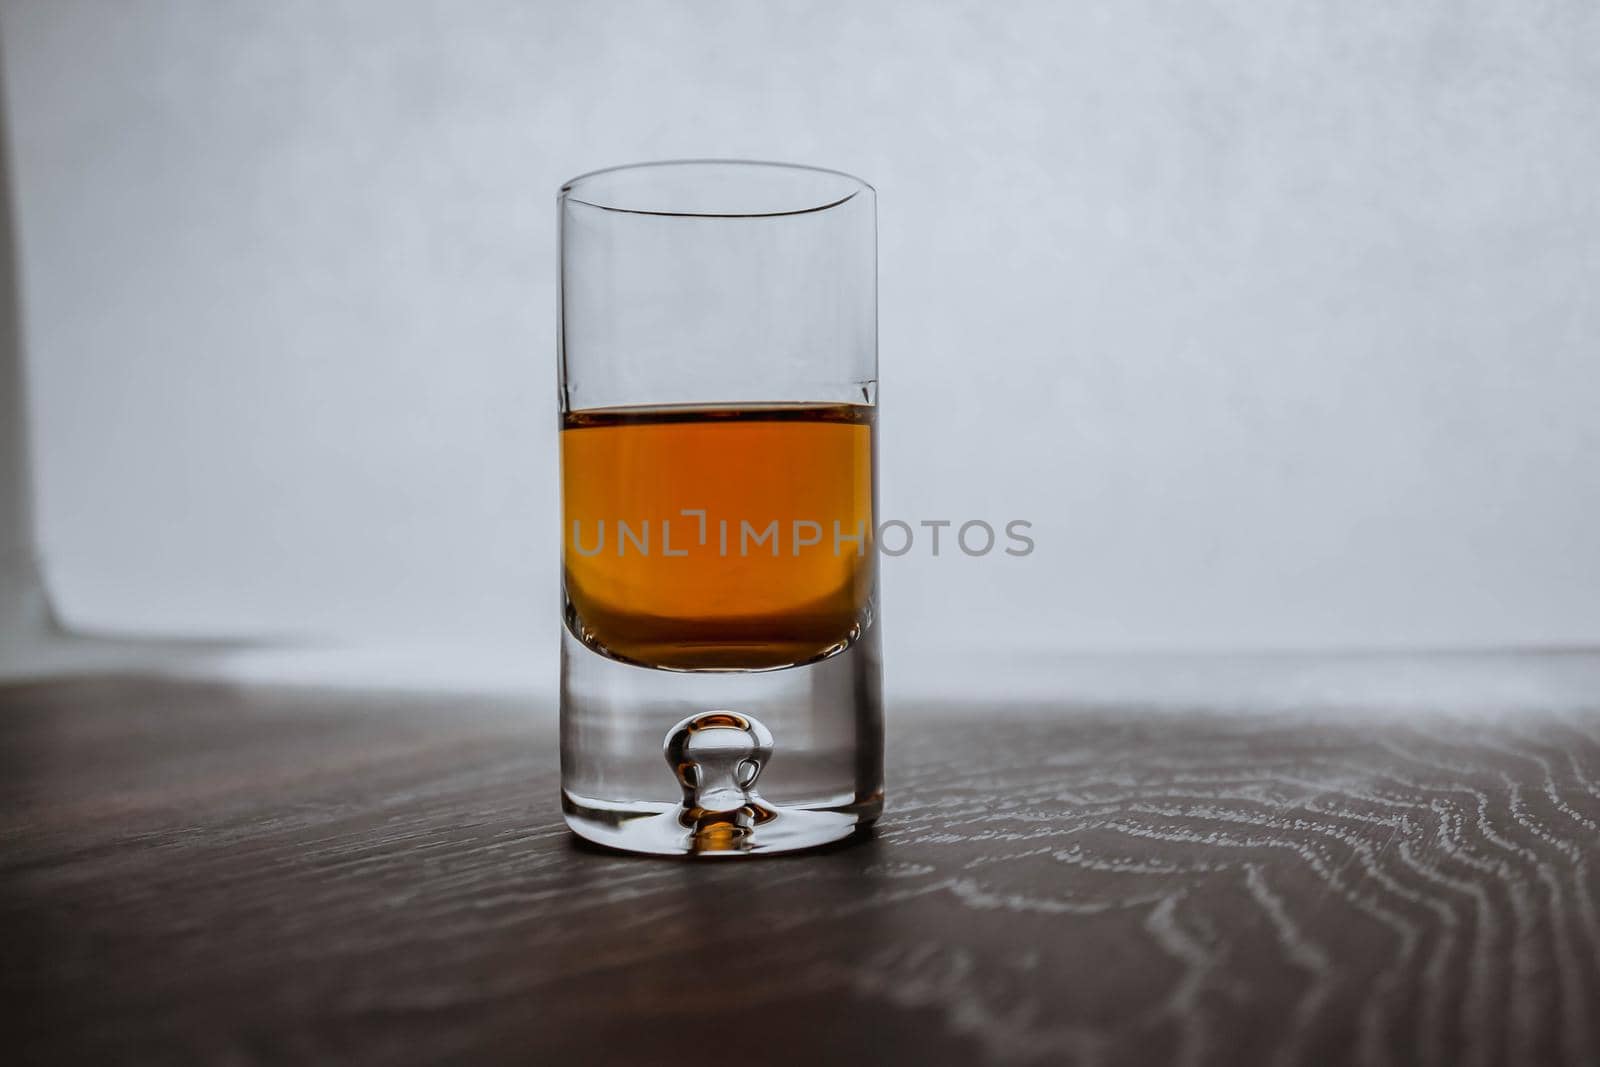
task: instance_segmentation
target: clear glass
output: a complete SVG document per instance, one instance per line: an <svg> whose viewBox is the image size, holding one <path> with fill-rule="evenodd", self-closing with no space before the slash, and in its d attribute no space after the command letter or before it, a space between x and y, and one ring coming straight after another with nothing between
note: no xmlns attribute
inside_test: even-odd
<svg viewBox="0 0 1600 1067"><path fill-rule="evenodd" d="M561 717L563 808L569 827L586 839L619 849L656 854L743 856L803 849L846 838L869 826L881 812L883 735L876 537L876 235L874 190L860 179L818 168L756 162L682 161L612 168L573 179L561 189L559 378L562 472L563 614Z"/></svg>

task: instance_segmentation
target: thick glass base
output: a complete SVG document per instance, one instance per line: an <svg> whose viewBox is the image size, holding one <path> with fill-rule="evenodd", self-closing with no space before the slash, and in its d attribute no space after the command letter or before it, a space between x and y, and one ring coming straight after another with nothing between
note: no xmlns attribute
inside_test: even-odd
<svg viewBox="0 0 1600 1067"><path fill-rule="evenodd" d="M740 826L736 820L709 823L691 818L685 822L681 805L635 803L622 805L578 798L563 790L563 810L567 824L578 836L596 844L625 851L653 855L731 856L780 853L808 849L845 840L870 827L882 810L881 797L846 811L822 810L788 807L772 811L771 817L755 826Z"/></svg>
<svg viewBox="0 0 1600 1067"><path fill-rule="evenodd" d="M563 631L561 710L563 809L568 825L582 838L610 848L655 855L742 856L788 852L838 842L870 826L882 810L882 704L877 629L871 626L849 648L833 657L804 666L764 672L671 672L638 667L606 658Z"/></svg>

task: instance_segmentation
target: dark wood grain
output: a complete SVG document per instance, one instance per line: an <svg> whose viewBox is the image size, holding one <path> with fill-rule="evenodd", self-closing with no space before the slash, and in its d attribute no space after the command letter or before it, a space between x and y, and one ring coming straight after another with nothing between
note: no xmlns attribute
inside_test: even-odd
<svg viewBox="0 0 1600 1067"><path fill-rule="evenodd" d="M533 701L378 696L125 678L1 688L0 918L10 1042L28 1063L571 1063L1594 1064L1600 1056L1600 921L1594 869L1600 843L1600 706L1468 714L1215 709L1182 713L1133 707L950 708L892 718L889 810L875 839L811 856L733 863L634 860L576 846L559 821L551 712Z"/></svg>

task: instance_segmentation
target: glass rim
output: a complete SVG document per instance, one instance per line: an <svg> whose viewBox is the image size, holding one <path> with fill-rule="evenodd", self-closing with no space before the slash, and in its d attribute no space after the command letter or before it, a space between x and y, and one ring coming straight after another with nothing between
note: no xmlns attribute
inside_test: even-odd
<svg viewBox="0 0 1600 1067"><path fill-rule="evenodd" d="M793 216L823 212L846 204L864 192L876 194L875 188L863 179L843 171L813 165L761 160L714 158L687 158L621 164L589 171L568 179L560 187L557 200L609 212L664 217L724 219L765 218ZM826 176L846 183L848 190L844 195L794 208L765 211L671 210L633 206L618 202L599 202L604 198L587 199L582 195L585 184L593 185L597 179L624 173L683 167L704 167L730 172L742 170L772 172L787 171Z"/></svg>

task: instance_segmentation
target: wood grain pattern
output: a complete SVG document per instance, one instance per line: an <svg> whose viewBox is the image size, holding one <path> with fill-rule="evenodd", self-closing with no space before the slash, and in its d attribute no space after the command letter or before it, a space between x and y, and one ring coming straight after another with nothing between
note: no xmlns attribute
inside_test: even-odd
<svg viewBox="0 0 1600 1067"><path fill-rule="evenodd" d="M964 709L892 720L889 811L875 839L811 856L730 864L628 859L577 846L559 822L549 709L508 700L393 697L122 678L0 688L3 984L24 1062L679 1063L707 1061L1080 1064L1588 1064L1600 1062L1600 706L1500 714L1159 711L1139 707Z"/></svg>

